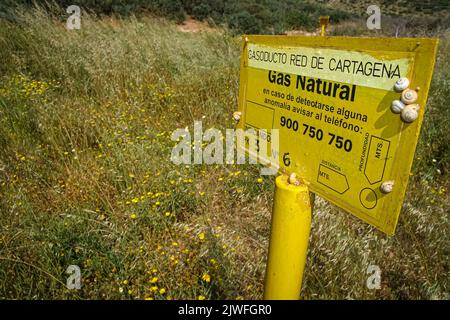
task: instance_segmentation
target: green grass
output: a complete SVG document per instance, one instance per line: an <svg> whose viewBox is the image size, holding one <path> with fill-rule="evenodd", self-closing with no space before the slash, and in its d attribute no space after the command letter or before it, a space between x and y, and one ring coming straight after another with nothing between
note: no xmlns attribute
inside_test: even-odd
<svg viewBox="0 0 450 320"><path fill-rule="evenodd" d="M240 40L222 32L188 34L179 32L175 25L155 18L97 19L83 15L81 31L67 31L59 21L37 9L20 14L16 24L0 21L0 245L0 297L19 299L93 298L98 299L195 299L201 296L211 299L260 299L262 295L273 189L273 176L259 181L258 169L253 166L174 166L169 159L173 143L169 136L174 129L192 127L193 121L203 119L204 128L215 127L223 129L232 127L231 115L237 104ZM315 207L309 253L303 288L303 298L422 299L448 299L449 199L449 90L450 36L448 32L443 34L424 127L417 153L414 170L396 235L388 237L319 198ZM73 291L65 288L67 266L79 265L82 272L82 289ZM379 265L382 271L382 290L370 290L365 286L369 264Z"/></svg>

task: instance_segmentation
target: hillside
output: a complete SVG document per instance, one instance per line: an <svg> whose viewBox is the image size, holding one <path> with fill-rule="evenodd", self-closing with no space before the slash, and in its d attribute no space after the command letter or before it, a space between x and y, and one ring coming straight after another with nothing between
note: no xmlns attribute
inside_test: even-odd
<svg viewBox="0 0 450 320"><path fill-rule="evenodd" d="M331 6L339 8L344 11L353 12L355 15L364 16L368 7L375 4L380 7L382 14L393 16L435 16L450 17L450 2L446 0L404 0L394 1L382 0L378 1L364 0L355 1L347 0L319 0L317 2L327 6Z"/></svg>

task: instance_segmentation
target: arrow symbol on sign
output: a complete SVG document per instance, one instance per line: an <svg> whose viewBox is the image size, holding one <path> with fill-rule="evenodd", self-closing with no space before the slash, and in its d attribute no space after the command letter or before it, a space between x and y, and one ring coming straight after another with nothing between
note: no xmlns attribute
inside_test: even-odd
<svg viewBox="0 0 450 320"><path fill-rule="evenodd" d="M340 194L344 193L349 189L349 185L347 179L345 175L335 170L321 164L319 165L319 169L317 181L322 184L336 192Z"/></svg>

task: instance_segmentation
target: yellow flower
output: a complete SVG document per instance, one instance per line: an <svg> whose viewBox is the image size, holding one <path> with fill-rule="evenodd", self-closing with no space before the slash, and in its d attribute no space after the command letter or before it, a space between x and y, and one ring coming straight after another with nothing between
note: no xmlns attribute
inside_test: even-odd
<svg viewBox="0 0 450 320"><path fill-rule="evenodd" d="M150 283L155 283L159 280L158 279L157 277L153 277L150 281Z"/></svg>
<svg viewBox="0 0 450 320"><path fill-rule="evenodd" d="M204 240L205 239L205 235L203 232L199 234L199 238L200 240Z"/></svg>
<svg viewBox="0 0 450 320"><path fill-rule="evenodd" d="M129 284L128 283L128 280L124 280L123 283L125 285Z"/></svg>
<svg viewBox="0 0 450 320"><path fill-rule="evenodd" d="M204 273L202 277L202 281L203 279L204 281L209 283L211 280L211 278L209 274L208 273Z"/></svg>
<svg viewBox="0 0 450 320"><path fill-rule="evenodd" d="M137 218L136 213L135 215L134 213L130 215L131 220L132 219L136 219Z"/></svg>
<svg viewBox="0 0 450 320"><path fill-rule="evenodd" d="M257 181L258 183L262 183L263 181L263 179L262 178L258 178Z"/></svg>
<svg viewBox="0 0 450 320"><path fill-rule="evenodd" d="M165 212L165 216L167 217L171 215L171 213L169 212Z"/></svg>
<svg viewBox="0 0 450 320"><path fill-rule="evenodd" d="M162 294L166 293L166 289L165 288L161 288L159 291L160 294Z"/></svg>
<svg viewBox="0 0 450 320"><path fill-rule="evenodd" d="M157 291L158 289L158 287L156 286L152 286L151 289L153 291Z"/></svg>
<svg viewBox="0 0 450 320"><path fill-rule="evenodd" d="M205 296L201 295L199 295L198 298L198 300L205 300L206 299Z"/></svg>

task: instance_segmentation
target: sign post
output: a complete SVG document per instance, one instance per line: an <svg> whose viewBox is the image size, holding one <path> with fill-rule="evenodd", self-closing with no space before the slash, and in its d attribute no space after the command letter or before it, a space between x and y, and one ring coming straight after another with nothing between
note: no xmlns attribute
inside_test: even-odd
<svg viewBox="0 0 450 320"><path fill-rule="evenodd" d="M268 160L283 176L277 178L266 280L265 299L296 299L299 295L310 227L311 203L298 199L308 199L311 191L389 235L393 235L398 221L422 124L435 61L438 40L425 38L379 38L260 36L244 36L240 73L239 109L240 119L237 128L262 130L267 133L268 149L272 152ZM305 186L286 185L286 175L296 174ZM271 147L273 129L280 142ZM247 146L237 146L248 150Z"/></svg>
<svg viewBox="0 0 450 320"><path fill-rule="evenodd" d="M264 299L269 300L296 300L300 298L300 294L303 276L307 255L308 244L311 226L312 207L314 202L307 186L303 184L298 184L286 175L281 175L276 178L275 194L272 213L271 234L270 238L268 259L265 280Z"/></svg>
<svg viewBox="0 0 450 320"><path fill-rule="evenodd" d="M319 21L321 28L321 36L325 36L325 33L327 26L328 28L330 16L320 16Z"/></svg>

